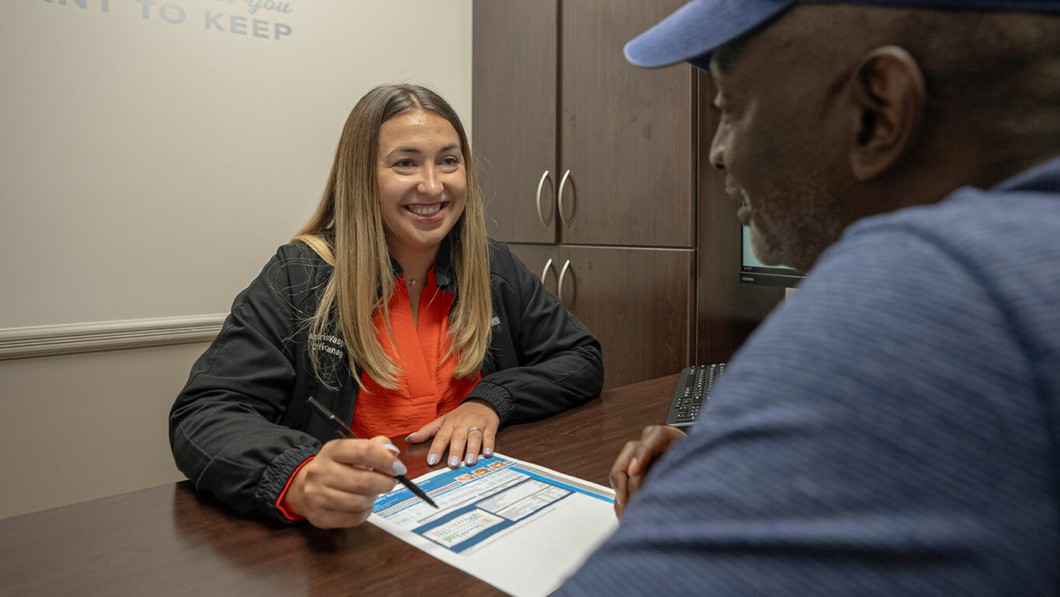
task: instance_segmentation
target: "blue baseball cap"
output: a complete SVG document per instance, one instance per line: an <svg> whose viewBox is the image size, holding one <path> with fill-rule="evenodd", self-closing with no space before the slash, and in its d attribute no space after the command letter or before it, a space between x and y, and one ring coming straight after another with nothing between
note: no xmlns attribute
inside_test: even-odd
<svg viewBox="0 0 1060 597"><path fill-rule="evenodd" d="M657 68L685 61L705 69L709 67L709 53L718 47L733 40L763 24L796 4L857 4L917 8L1020 12L1060 12L1060 0L693 0L626 44L625 55L628 61L637 66L649 68Z"/></svg>

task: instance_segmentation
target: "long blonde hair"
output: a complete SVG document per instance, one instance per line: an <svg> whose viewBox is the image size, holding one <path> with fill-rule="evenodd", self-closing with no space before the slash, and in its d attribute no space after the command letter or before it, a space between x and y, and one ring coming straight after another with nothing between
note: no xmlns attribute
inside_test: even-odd
<svg viewBox="0 0 1060 597"><path fill-rule="evenodd" d="M334 273L322 292L320 303L308 322L311 339L340 332L346 347L351 373L359 367L383 387L395 389L400 368L385 352L376 335L373 314L381 308L389 331L389 302L395 287L395 275L386 242L379 202L376 168L380 126L401 113L416 110L430 111L449 121L459 136L465 168L467 195L463 214L448 237L458 284L458 298L450 315L450 350L444 357L459 356L453 375L469 379L479 373L489 345L492 313L488 244L483 203L477 184L468 138L457 114L443 98L420 85L382 85L369 91L355 106L344 125L322 199L309 221L291 242L303 241L334 268ZM310 356L317 377L330 386L322 374L319 356L311 341Z"/></svg>

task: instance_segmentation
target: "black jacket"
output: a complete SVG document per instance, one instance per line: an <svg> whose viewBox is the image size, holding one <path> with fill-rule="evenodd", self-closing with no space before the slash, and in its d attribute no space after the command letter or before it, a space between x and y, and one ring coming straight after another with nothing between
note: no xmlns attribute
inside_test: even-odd
<svg viewBox="0 0 1060 597"><path fill-rule="evenodd" d="M348 367L342 340L333 336L309 339L307 319L315 312L322 289L334 270L303 242L282 246L253 283L235 298L231 312L210 348L194 364L188 381L170 412L170 441L177 466L200 490L210 492L242 514L284 521L274 504L296 467L335 435L323 419L310 411L305 399L315 397L345 421L352 420L359 387ZM481 371L482 379L467 397L488 401L499 413L501 426L543 418L588 401L600 393L603 381L601 347L593 335L500 243L490 241L491 286L494 315L491 345ZM434 268L439 288L459 294L448 250L443 247ZM308 353L311 347L319 351L328 384L322 383L314 373Z"/></svg>

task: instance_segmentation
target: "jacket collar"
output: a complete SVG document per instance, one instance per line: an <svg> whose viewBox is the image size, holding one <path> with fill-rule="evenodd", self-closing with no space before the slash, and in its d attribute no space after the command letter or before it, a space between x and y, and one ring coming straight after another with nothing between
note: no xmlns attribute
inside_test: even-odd
<svg viewBox="0 0 1060 597"><path fill-rule="evenodd" d="M458 291L455 269L453 263L451 239L458 233L455 228L443 240L440 246L433 269L435 274L437 287L457 295ZM403 270L399 263L391 255L390 259L396 280L403 274Z"/></svg>

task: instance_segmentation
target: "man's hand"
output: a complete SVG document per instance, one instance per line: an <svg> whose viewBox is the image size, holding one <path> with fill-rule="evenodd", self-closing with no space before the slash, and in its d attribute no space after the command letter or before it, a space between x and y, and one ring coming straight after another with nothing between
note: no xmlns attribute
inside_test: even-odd
<svg viewBox="0 0 1060 597"><path fill-rule="evenodd" d="M640 440L627 442L613 465L609 474L610 483L616 493L614 506L617 517L621 518L630 498L639 490L647 473L660 456L674 443L685 436L684 432L674 427L662 425L654 425L644 428Z"/></svg>

